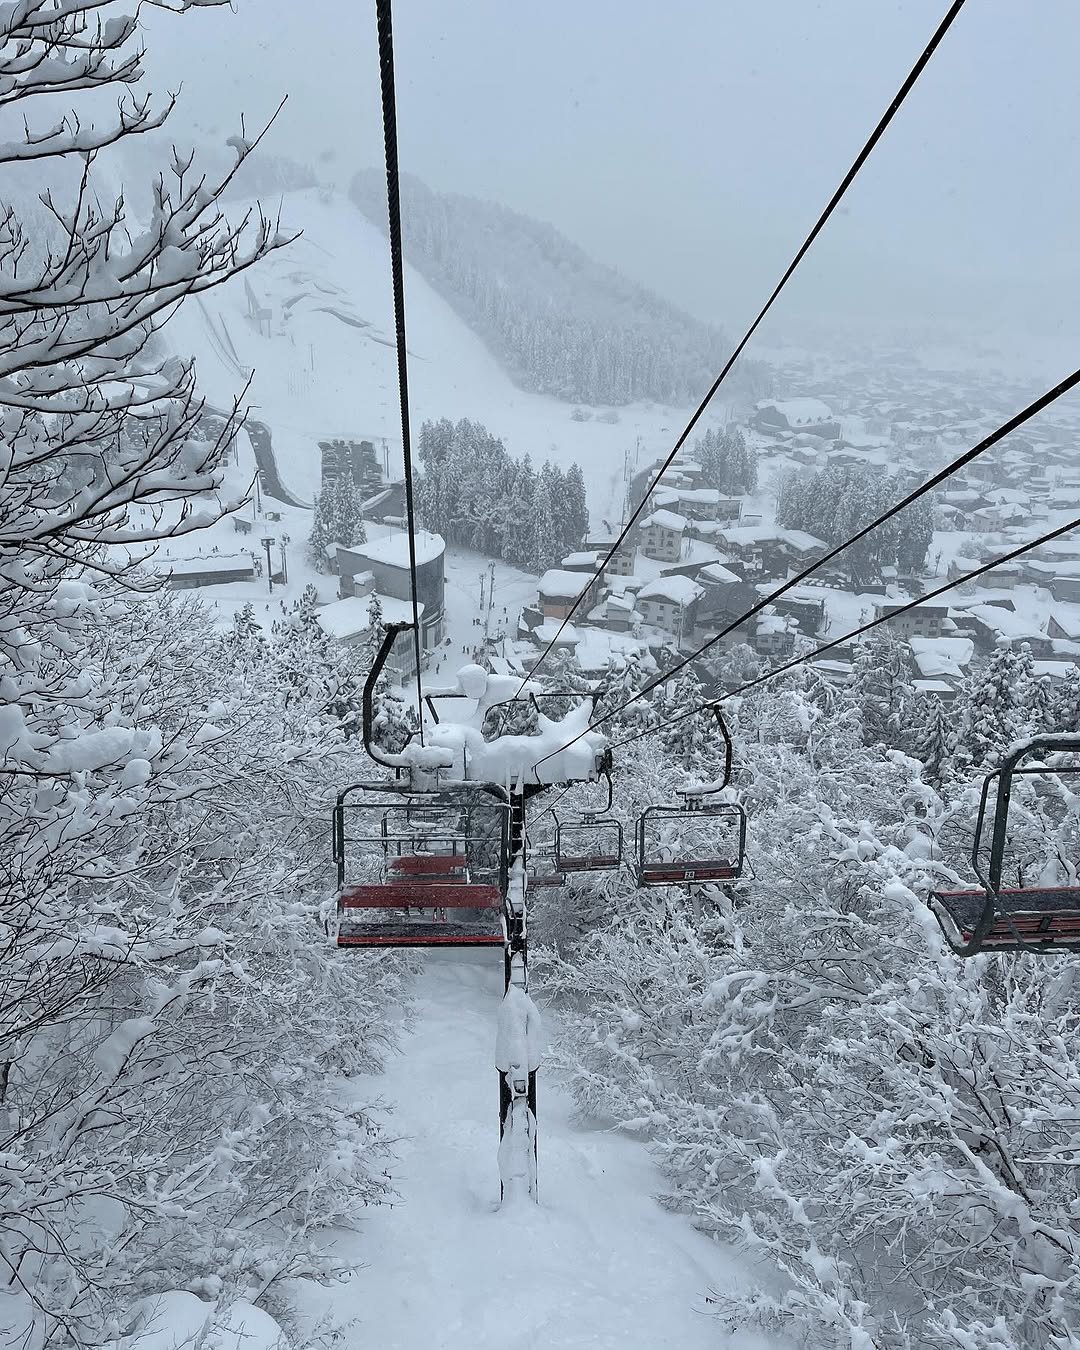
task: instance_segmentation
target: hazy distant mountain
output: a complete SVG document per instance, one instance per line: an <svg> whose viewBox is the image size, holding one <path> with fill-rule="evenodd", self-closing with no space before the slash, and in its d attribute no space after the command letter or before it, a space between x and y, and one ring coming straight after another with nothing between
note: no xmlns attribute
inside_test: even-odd
<svg viewBox="0 0 1080 1350"><path fill-rule="evenodd" d="M407 258L485 342L520 386L571 401L590 404L623 404L643 400L682 404L702 397L731 349L722 333L593 259L551 226L498 205L459 195L438 193L408 175L401 180L403 228ZM352 180L351 199L372 222L386 229L385 181L380 171L364 170ZM759 397L770 392L768 367L745 361L732 373L731 390Z"/></svg>

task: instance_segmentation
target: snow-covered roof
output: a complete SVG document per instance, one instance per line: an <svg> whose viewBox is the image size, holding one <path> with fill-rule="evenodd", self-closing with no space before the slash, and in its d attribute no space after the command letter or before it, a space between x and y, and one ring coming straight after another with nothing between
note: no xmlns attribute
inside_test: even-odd
<svg viewBox="0 0 1080 1350"><path fill-rule="evenodd" d="M555 620L546 620L532 630L533 639L544 644L557 641L557 645L566 645L575 644L580 641L580 635L572 624L567 624L560 633L560 622Z"/></svg>
<svg viewBox="0 0 1080 1350"><path fill-rule="evenodd" d="M725 541L733 545L746 547L771 541L777 539L783 532L772 526L733 526L726 527L718 532Z"/></svg>
<svg viewBox="0 0 1080 1350"><path fill-rule="evenodd" d="M375 561L381 562L407 570L410 564L408 534L404 532L393 532L349 547L347 551ZM415 534L415 549L417 566L433 561L445 552L445 542L441 535L421 530Z"/></svg>
<svg viewBox="0 0 1080 1350"><path fill-rule="evenodd" d="M622 594L627 591L635 591L641 588L647 579L634 575L609 575L604 580L611 594Z"/></svg>
<svg viewBox="0 0 1080 1350"><path fill-rule="evenodd" d="M1027 568L1039 575L1052 578L1070 579L1080 577L1080 560L1073 561L1051 562L1030 561L1026 563Z"/></svg>
<svg viewBox="0 0 1080 1350"><path fill-rule="evenodd" d="M719 563L711 563L703 568L700 575L712 582L725 584L736 583L740 580L739 576Z"/></svg>
<svg viewBox="0 0 1080 1350"><path fill-rule="evenodd" d="M958 678L963 674L963 669L971 662L974 652L974 644L970 638L946 638L932 639L913 637L907 641L921 676L931 679L947 676Z"/></svg>
<svg viewBox="0 0 1080 1350"><path fill-rule="evenodd" d="M598 555L596 551L578 551L570 554L562 559L562 568L574 568L595 567L598 561Z"/></svg>
<svg viewBox="0 0 1080 1350"><path fill-rule="evenodd" d="M688 522L686 518L674 512L663 509L652 512L642 523L642 528L646 529L654 525L667 529L682 532L687 526Z"/></svg>
<svg viewBox="0 0 1080 1350"><path fill-rule="evenodd" d="M804 531L798 530L785 529L778 532L783 541L800 552L807 552L825 548L825 542Z"/></svg>
<svg viewBox="0 0 1080 1350"><path fill-rule="evenodd" d="M1080 539L1061 539L1050 541L1039 546L1037 551L1039 555L1072 558L1076 558L1080 553Z"/></svg>
<svg viewBox="0 0 1080 1350"><path fill-rule="evenodd" d="M795 427L815 424L831 420L833 415L827 404L816 398L803 397L784 400L762 400L755 405L758 410L774 409L787 419L789 426Z"/></svg>
<svg viewBox="0 0 1080 1350"><path fill-rule="evenodd" d="M1054 607L1051 616L1067 637L1074 640L1080 638L1080 615L1074 607Z"/></svg>
<svg viewBox="0 0 1080 1350"><path fill-rule="evenodd" d="M254 563L249 553L228 556L216 555L172 560L168 560L168 571L173 575L183 576L196 574L245 571L254 574Z"/></svg>
<svg viewBox="0 0 1080 1350"><path fill-rule="evenodd" d="M640 639L628 635L612 633L605 630L589 629L584 633L582 641L575 650L575 658L582 671L597 672L605 671L611 659L647 651L647 644Z"/></svg>
<svg viewBox="0 0 1080 1350"><path fill-rule="evenodd" d="M675 495L678 500L688 503L706 505L718 505L721 498L720 490L707 488L677 490Z"/></svg>
<svg viewBox="0 0 1080 1350"><path fill-rule="evenodd" d="M315 616L321 628L330 636L343 640L356 636L366 631L369 625L369 611L373 592L362 596L350 596L330 603L316 610ZM413 619L413 602L386 596L378 595L384 623L411 623ZM421 602L417 607L421 616L425 608Z"/></svg>
<svg viewBox="0 0 1080 1350"><path fill-rule="evenodd" d="M1029 619L1018 613L995 605L981 604L968 609L968 614L977 619L1003 636L1013 640L1020 640L1033 637L1045 638L1047 634Z"/></svg>
<svg viewBox="0 0 1080 1350"><path fill-rule="evenodd" d="M690 539L684 542L681 556L678 563L667 565L683 567L689 564L702 565L720 563L727 561L726 555L711 544L705 543L699 540Z"/></svg>
<svg viewBox="0 0 1080 1350"><path fill-rule="evenodd" d="M705 593L703 588L690 578L678 575L661 577L651 582L640 591L638 597L639 601L650 599L665 600L683 606L691 604Z"/></svg>
<svg viewBox="0 0 1080 1350"><path fill-rule="evenodd" d="M606 603L607 607L632 613L636 605L636 600L633 593L625 593L621 595L610 594L607 598Z"/></svg>
<svg viewBox="0 0 1080 1350"><path fill-rule="evenodd" d="M1076 668L1075 663L1070 661L1037 660L1032 663L1034 674L1038 677L1047 676L1052 679L1064 680L1070 678L1071 674Z"/></svg>
<svg viewBox="0 0 1080 1350"><path fill-rule="evenodd" d="M588 579L583 573L552 568L546 571L540 579L538 588L541 595L558 598L575 599L582 591Z"/></svg>
<svg viewBox="0 0 1080 1350"><path fill-rule="evenodd" d="M951 694L956 692L954 686L943 680L937 679L914 679L911 684L916 692L926 694Z"/></svg>

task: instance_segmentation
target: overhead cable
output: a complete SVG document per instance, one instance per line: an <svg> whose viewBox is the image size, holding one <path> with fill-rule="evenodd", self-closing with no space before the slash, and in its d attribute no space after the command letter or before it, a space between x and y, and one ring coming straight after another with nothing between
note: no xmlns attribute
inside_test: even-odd
<svg viewBox="0 0 1080 1350"><path fill-rule="evenodd" d="M417 711L420 743L424 745L424 722L421 684L422 644L417 579L416 526L409 404L403 272L394 61L391 0L376 0L390 247L396 339L410 577L412 602Z"/></svg>
<svg viewBox="0 0 1080 1350"><path fill-rule="evenodd" d="M651 681L624 702L593 721L574 738L537 762L534 768L573 744L580 738L679 673L729 634L811 576L815 572L894 517L991 448L1050 404L1080 384L1080 368L1000 426L996 430L934 475L844 542L836 546L775 589L688 655Z"/></svg>
<svg viewBox="0 0 1080 1350"><path fill-rule="evenodd" d="M628 745L712 708L716 703L739 696L885 624L905 613L933 600L1080 527L1079 517L1019 546L912 600L897 606L838 638L829 641L737 687L682 713L613 743L611 750Z"/></svg>
<svg viewBox="0 0 1080 1350"><path fill-rule="evenodd" d="M564 617L556 632L522 681L522 687L536 672L552 650L586 596L593 581L602 574L630 533L656 487L672 464L734 365L849 188L925 68L943 38L962 8L966 0L954 0L946 14L819 217L761 309L735 348L651 481L638 505Z"/></svg>

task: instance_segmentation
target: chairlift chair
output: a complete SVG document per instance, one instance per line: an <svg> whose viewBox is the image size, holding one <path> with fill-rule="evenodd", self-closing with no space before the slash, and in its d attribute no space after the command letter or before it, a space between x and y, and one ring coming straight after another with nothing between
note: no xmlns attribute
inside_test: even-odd
<svg viewBox="0 0 1080 1350"><path fill-rule="evenodd" d="M506 940L508 806L468 788L448 789L420 798L389 783L357 784L339 793L334 815L334 850L338 885L336 942L339 947L502 947ZM467 803L454 799L462 794L471 797Z"/></svg>
<svg viewBox="0 0 1080 1350"><path fill-rule="evenodd" d="M653 805L645 808L636 822L637 886L690 885L711 882L729 882L740 878L745 867L747 819L743 806L730 801L707 801L728 787L731 779L733 750L731 739L718 705L711 705L725 745L724 777L718 785L683 789L676 794L683 799L681 805ZM676 843L670 845L665 839L672 826L678 826Z"/></svg>
<svg viewBox="0 0 1080 1350"><path fill-rule="evenodd" d="M1039 954L1065 950L1080 950L1080 883L1063 886L1002 886L1002 879L1009 836L1008 819L1014 777L1041 774L1080 774L1080 763L1049 768L1044 762L1025 764L1031 756L1067 752L1080 753L1080 736L1044 735L1034 737L1008 755L1000 766L987 775L983 782L971 856L972 866L982 888L932 892L931 907L951 948L964 958L982 952L1023 952ZM997 784L988 858L984 869L983 859L990 789Z"/></svg>
<svg viewBox="0 0 1080 1350"><path fill-rule="evenodd" d="M612 870L620 867L623 850L623 829L621 823L609 815L613 801L613 786L609 766L605 766L603 775L607 783L607 804L598 811L582 813L577 821L561 820L556 816L554 843L554 865L560 874Z"/></svg>

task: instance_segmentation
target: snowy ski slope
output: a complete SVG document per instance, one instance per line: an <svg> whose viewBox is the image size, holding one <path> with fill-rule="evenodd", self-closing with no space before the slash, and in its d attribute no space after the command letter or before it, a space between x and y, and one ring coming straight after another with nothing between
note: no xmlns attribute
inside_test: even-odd
<svg viewBox="0 0 1080 1350"><path fill-rule="evenodd" d="M304 1313L357 1319L347 1334L349 1348L375 1346L384 1350L781 1350L780 1342L749 1331L727 1336L708 1313L707 1292L750 1278L746 1267L653 1199L664 1185L639 1142L571 1124L569 1101L541 1068L538 1089L540 1206L525 1201L499 1211L496 1156L498 1090L494 1059L496 1012L502 988L502 958L479 952L468 956L428 953L418 982L415 1023L385 1075L356 1089L368 1099L375 1093L391 1107L388 1131L400 1140L393 1176L401 1200L362 1219L359 1233L338 1235L336 1252L355 1259L355 1274L345 1286L304 1293Z"/></svg>
<svg viewBox="0 0 1080 1350"><path fill-rule="evenodd" d="M256 417L270 427L282 482L299 498L309 501L319 482L319 440L334 436L387 438L393 457L400 442L392 301L386 240L346 199L313 191L285 195L282 211L285 230L303 229L302 237L245 275L180 308L166 331L174 352L196 355L201 390L216 406L225 406L253 369L249 401ZM425 418L467 418L484 423L516 455L530 454L537 465L547 457L565 468L576 459L583 467L595 526L622 508L624 451L634 452L641 436L640 463L667 450L685 418L678 410L640 406L618 410L619 423L571 421L571 405L517 389L481 341L412 268L405 269L413 433ZM259 323L249 315L252 299L270 315Z"/></svg>

